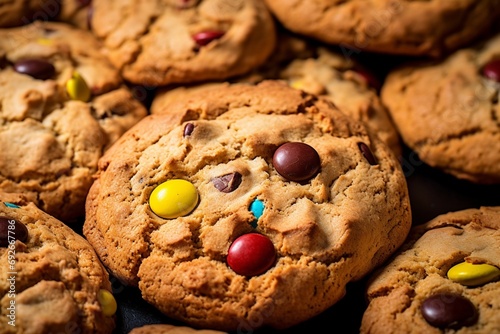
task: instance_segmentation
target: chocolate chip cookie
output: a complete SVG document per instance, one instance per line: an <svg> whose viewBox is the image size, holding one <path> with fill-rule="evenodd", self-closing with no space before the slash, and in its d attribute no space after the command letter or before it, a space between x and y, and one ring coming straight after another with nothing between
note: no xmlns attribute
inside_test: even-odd
<svg viewBox="0 0 500 334"><path fill-rule="evenodd" d="M381 92L382 100L387 107L405 143L418 154L421 160L432 166L456 177L478 183L500 183L500 107L498 103L500 95L500 34L476 46L459 50L442 61L407 64L394 70L388 75Z"/></svg>
<svg viewBox="0 0 500 334"><path fill-rule="evenodd" d="M267 5L280 22L290 30L331 44L340 45L347 54L371 51L390 54L439 56L466 45L488 30L499 17L500 9L496 0L460 0L456 1L440 0L423 1L403 0L354 0L342 1L266 0Z"/></svg>
<svg viewBox="0 0 500 334"><path fill-rule="evenodd" d="M107 148L130 127L147 114L145 107L134 99L131 93L123 84L118 72L99 51L99 44L89 32L78 30L62 23L37 22L27 26L0 30L0 151L2 155L0 162L0 190L7 192L21 192L46 212L66 222L83 215L85 198L97 167L97 162Z"/></svg>
<svg viewBox="0 0 500 334"><path fill-rule="evenodd" d="M115 325L114 313L117 307L116 302L111 292L111 285L106 271L92 248L85 239L57 219L45 213L29 202L22 195L0 193L0 328L2 334L27 333L94 333L111 334Z"/></svg>
<svg viewBox="0 0 500 334"><path fill-rule="evenodd" d="M500 207L482 207L443 214L427 223L413 228L407 241L395 258L370 278L367 290L369 304L362 320L361 333L459 333L496 333L500 328L500 305L498 297L500 290Z"/></svg>
<svg viewBox="0 0 500 334"><path fill-rule="evenodd" d="M316 47L313 55L301 56L305 54L300 47L295 47L299 50L286 52L278 50L265 65L259 70L254 71L247 76L236 78L231 81L256 83L266 79L273 79L284 80L291 86L309 93L328 98L342 111L356 120L363 122L387 144L399 158L401 154L401 147L399 135L388 112L377 94L378 80L373 74L354 61L344 58L341 54L323 47ZM205 84L201 86L166 88L158 90L151 108L151 113L161 113L178 99L188 98L191 91L195 94L202 94L203 88L213 89L214 84ZM285 60L281 53L292 54L298 52L298 57ZM314 47L309 46L306 50L311 51Z"/></svg>
<svg viewBox="0 0 500 334"><path fill-rule="evenodd" d="M176 326L164 324L156 324L154 325L146 325L138 328L134 328L129 334L224 334L225 332L210 330L199 330L192 328L184 326Z"/></svg>
<svg viewBox="0 0 500 334"><path fill-rule="evenodd" d="M172 318L182 321L193 327L223 330L251 330L263 326L286 328L319 314L344 296L347 283L361 278L384 261L404 240L412 223L406 181L398 161L387 146L369 132L364 125L344 115L329 101L290 87L283 82L265 81L257 85L237 84L215 89L199 98L175 103L166 113L147 116L118 140L99 162L99 172L87 198L84 234L112 273L126 283L138 286L144 299Z"/></svg>
<svg viewBox="0 0 500 334"><path fill-rule="evenodd" d="M171 0L167 1L147 0L138 2L133 0L113 0L93 2L92 31L103 40L106 52L113 64L118 68L125 79L133 83L151 86L165 85L172 83L186 83L214 79L223 79L236 75L242 74L263 63L272 51L275 43L275 29L273 20L262 0Z"/></svg>

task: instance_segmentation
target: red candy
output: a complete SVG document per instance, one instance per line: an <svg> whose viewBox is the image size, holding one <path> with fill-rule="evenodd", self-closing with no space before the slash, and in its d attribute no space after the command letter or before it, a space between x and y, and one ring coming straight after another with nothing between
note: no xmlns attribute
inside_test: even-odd
<svg viewBox="0 0 500 334"><path fill-rule="evenodd" d="M482 70L483 75L487 78L494 81L499 82L500 82L500 59L496 59L491 61L484 66Z"/></svg>
<svg viewBox="0 0 500 334"><path fill-rule="evenodd" d="M378 78L372 73L367 70L359 68L356 68L355 71L366 81L368 85L378 91L381 87L381 84Z"/></svg>
<svg viewBox="0 0 500 334"><path fill-rule="evenodd" d="M211 42L212 41L221 38L225 33L224 31L212 30L207 30L209 31L204 31L194 34L192 37L196 43L200 46L204 46Z"/></svg>
<svg viewBox="0 0 500 334"><path fill-rule="evenodd" d="M261 234L255 233L248 233L239 237L233 242L228 251L227 260L228 265L238 274L245 276L256 276L265 272L272 267L276 259L276 252L273 244L269 238Z"/></svg>

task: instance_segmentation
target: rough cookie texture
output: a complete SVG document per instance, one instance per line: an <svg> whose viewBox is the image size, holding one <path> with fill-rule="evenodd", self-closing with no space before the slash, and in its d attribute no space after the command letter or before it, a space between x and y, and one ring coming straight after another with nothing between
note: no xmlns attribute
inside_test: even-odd
<svg viewBox="0 0 500 334"><path fill-rule="evenodd" d="M465 261L473 263L486 263L500 268L500 207L482 207L478 209L469 209L441 215L427 223L413 228L408 239L398 252L396 257L384 267L378 270L370 279L367 289L369 304L362 320L361 333L381 334L402 333L497 333L500 327L500 305L498 297L500 290L500 281L496 280L479 286L468 287L447 278L447 271L458 263ZM470 300L478 310L479 316L477 322L454 331L436 328L427 323L420 310L422 303L433 294L445 292L458 294Z"/></svg>
<svg viewBox="0 0 500 334"><path fill-rule="evenodd" d="M99 53L99 44L90 33L78 30L61 23L47 23L37 22L28 26L0 30L0 151L2 155L0 162L0 189L7 192L22 192L43 210L60 219L68 221L83 215L85 197L92 182L99 158L105 149L148 112L124 86L118 73L104 56ZM52 71L48 70L44 74L50 76L44 80L17 71L16 66L20 61L38 59L53 66ZM91 95L88 102L71 99L65 87L76 71L83 78Z"/></svg>
<svg viewBox="0 0 500 334"><path fill-rule="evenodd" d="M226 332L215 331L213 330L197 330L189 327L183 326L176 326L164 324L160 324L156 325L148 325L133 329L129 334L222 334Z"/></svg>
<svg viewBox="0 0 500 334"><path fill-rule="evenodd" d="M479 183L500 183L500 107L498 103L500 95L500 83L485 77L482 73L483 67L491 61L500 58L500 34L477 47L459 50L441 62L409 64L394 70L388 75L381 92L382 101L388 108L404 142L419 154L420 159L432 166L460 178Z"/></svg>
<svg viewBox="0 0 500 334"><path fill-rule="evenodd" d="M285 27L293 31L328 43L341 45L346 51L351 50L355 52L366 51L411 55L427 55L438 56L465 45L487 30L498 17L500 10L497 0L459 0L455 1L443 0L420 1L408 0L350 0L346 1L332 0L316 1L294 0L266 0L267 5Z"/></svg>
<svg viewBox="0 0 500 334"><path fill-rule="evenodd" d="M265 81L258 85L237 84L221 89L216 89L198 99L179 101L165 113L148 116L118 140L99 162L99 172L87 199L84 233L106 266L122 281L139 286L144 298L167 315L195 327L223 330L247 330L266 325L278 328L291 326L320 313L344 296L346 283L361 278L383 261L404 241L411 224L410 208L405 177L397 160L388 147L375 137L371 137L364 126L341 113L328 101L289 87L281 82ZM240 276L226 264L228 249L236 238L251 232L257 232L269 239L276 251L276 260L268 270L257 276ZM161 183L173 178L186 180L193 184L199 195L199 202L193 211L183 217L164 219L153 213L148 203L153 190ZM284 179L273 166L273 156L278 147L287 142L300 142L310 145L320 156L320 171L309 180L299 183ZM264 203L263 215L257 220L249 207L256 198ZM221 176L241 174L241 182L233 182L229 187L220 187Z"/></svg>
<svg viewBox="0 0 500 334"><path fill-rule="evenodd" d="M134 83L155 86L173 83L185 83L213 79L223 79L236 75L242 74L263 63L273 49L276 37L273 19L261 0L210 0L194 1L172 0L167 1L153 0L137 1L133 0L121 1L97 1L93 3L92 29L99 38L103 39L105 48L110 59L120 70L125 79Z"/></svg>
<svg viewBox="0 0 500 334"><path fill-rule="evenodd" d="M104 315L97 296L100 289L111 291L111 285L106 271L92 248L87 241L61 222L40 210L32 203L27 202L22 195L0 193L0 218L4 224L6 219L23 224L27 229L27 241L18 240L22 236L20 228L5 230L3 223L0 232L2 240L7 230L15 233L9 233L9 246L0 247L0 334L29 333L112 333L115 323L114 317Z"/></svg>
<svg viewBox="0 0 500 334"><path fill-rule="evenodd" d="M234 79L237 81L255 83L267 79L275 79L284 80L289 83L292 87L303 90L308 93L326 97L336 105L340 110L356 120L363 122L387 144L399 158L401 154L401 148L399 135L386 108L381 102L375 87L371 87L367 81L364 73L354 61L349 60L334 52L322 47L315 49L314 54L301 58L306 52L296 45L290 45L290 48L296 47L296 50L285 52L289 55L298 52L298 57L294 59L284 60L283 52L278 49L270 60L261 70L254 71L247 76ZM213 90L214 84L206 84L197 86L172 88L165 88L158 90L151 108L151 113L160 113L165 110L178 99L188 98L191 91L197 94L202 94L203 86ZM308 46L307 50L312 52L313 48Z"/></svg>

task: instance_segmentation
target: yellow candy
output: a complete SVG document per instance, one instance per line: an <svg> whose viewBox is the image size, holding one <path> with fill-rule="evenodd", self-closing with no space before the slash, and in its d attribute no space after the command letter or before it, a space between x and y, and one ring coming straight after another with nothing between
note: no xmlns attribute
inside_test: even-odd
<svg viewBox="0 0 500 334"><path fill-rule="evenodd" d="M86 102L90 99L91 95L90 89L85 81L78 72L74 72L72 78L67 81L66 86L66 90L71 99Z"/></svg>
<svg viewBox="0 0 500 334"><path fill-rule="evenodd" d="M448 278L451 280L466 286L475 286L485 284L494 280L500 277L500 269L492 265L486 264L474 264L466 262L462 262L450 268L447 274Z"/></svg>
<svg viewBox="0 0 500 334"><path fill-rule="evenodd" d="M43 45L49 46L53 44L53 40L45 38L38 38L37 41L38 44Z"/></svg>
<svg viewBox="0 0 500 334"><path fill-rule="evenodd" d="M149 204L152 211L159 216L163 218L175 218L189 214L194 209L198 202L198 193L193 184L188 181L180 179L172 179L174 180L169 180L157 186L150 195Z"/></svg>
<svg viewBox="0 0 500 334"><path fill-rule="evenodd" d="M289 86L295 89L302 90L303 90L305 86L303 81L299 80L294 80L290 82Z"/></svg>
<svg viewBox="0 0 500 334"><path fill-rule="evenodd" d="M111 292L108 291L108 290L100 289L97 295L98 302L101 304L102 311L105 316L112 316L116 313L117 309L117 304L115 299Z"/></svg>

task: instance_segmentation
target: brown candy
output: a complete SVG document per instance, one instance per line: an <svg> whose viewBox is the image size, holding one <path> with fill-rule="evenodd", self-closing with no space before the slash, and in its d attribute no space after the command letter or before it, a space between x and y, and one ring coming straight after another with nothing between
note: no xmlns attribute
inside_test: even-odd
<svg viewBox="0 0 500 334"><path fill-rule="evenodd" d="M241 183L242 179L242 175L237 172L233 172L235 173L226 174L216 178L214 178L211 180L214 185L218 190L222 192L227 193L231 192L237 189Z"/></svg>
<svg viewBox="0 0 500 334"><path fill-rule="evenodd" d="M423 303L421 307L421 312L426 321L432 326L443 329L447 328L454 329L458 329L465 326L470 326L477 322L478 318L478 313L474 305L469 300L458 294L446 293L440 293L427 298Z"/></svg>
<svg viewBox="0 0 500 334"><path fill-rule="evenodd" d="M194 129L194 124L192 123L187 123L184 128L183 135L185 137L190 136Z"/></svg>
<svg viewBox="0 0 500 334"><path fill-rule="evenodd" d="M24 242L28 239L28 231L25 225L21 223L14 219L4 216L0 216L0 247L7 247L9 244L14 242L14 240L18 240Z"/></svg>
<svg viewBox="0 0 500 334"><path fill-rule="evenodd" d="M314 177L319 171L321 164L319 155L313 147L301 142L289 142L280 146L275 152L273 156L273 164L280 175L289 180L299 182L308 180Z"/></svg>
<svg viewBox="0 0 500 334"><path fill-rule="evenodd" d="M365 158L370 164L371 165L377 165L378 163L376 159L368 146L362 142L360 142L359 141L358 146L362 154Z"/></svg>
<svg viewBox="0 0 500 334"><path fill-rule="evenodd" d="M55 67L50 63L45 60L39 59L26 59L17 61L14 65L14 69L19 73L25 74L29 75L35 79L44 80L51 78L55 73Z"/></svg>

